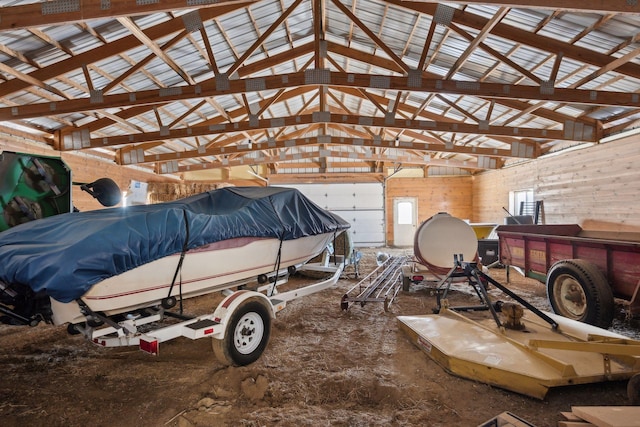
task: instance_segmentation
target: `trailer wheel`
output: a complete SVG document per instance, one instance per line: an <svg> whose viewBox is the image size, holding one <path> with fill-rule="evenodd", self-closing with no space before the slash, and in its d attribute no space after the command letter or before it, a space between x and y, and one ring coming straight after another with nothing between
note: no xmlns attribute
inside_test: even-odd
<svg viewBox="0 0 640 427"><path fill-rule="evenodd" d="M224 339L213 339L213 350L216 357L220 362L226 365L244 366L257 361L265 349L269 340L271 325L271 313L264 303L255 299L248 299L240 304L234 311L226 328Z"/></svg>
<svg viewBox="0 0 640 427"><path fill-rule="evenodd" d="M606 329L610 326L614 315L614 302L612 290L604 274L592 263L579 259L560 261L554 264L548 272L546 285L548 298L554 312L568 318L576 320Z"/></svg>
<svg viewBox="0 0 640 427"><path fill-rule="evenodd" d="M628 381L627 388L627 394L631 405L637 406L640 405L640 374L636 374Z"/></svg>

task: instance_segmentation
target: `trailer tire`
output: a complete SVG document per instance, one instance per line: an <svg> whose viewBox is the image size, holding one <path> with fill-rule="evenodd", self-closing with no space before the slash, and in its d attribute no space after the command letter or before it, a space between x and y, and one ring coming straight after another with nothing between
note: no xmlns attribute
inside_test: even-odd
<svg viewBox="0 0 640 427"><path fill-rule="evenodd" d="M631 405L636 406L640 405L640 374L636 374L628 381L627 388L627 394Z"/></svg>
<svg viewBox="0 0 640 427"><path fill-rule="evenodd" d="M557 261L548 272L546 285L548 300L555 314L603 328L610 328L614 315L614 301L612 289L603 273L593 264L587 261L579 259Z"/></svg>
<svg viewBox="0 0 640 427"><path fill-rule="evenodd" d="M226 365L239 366L249 365L259 359L266 347L270 336L271 324L271 312L264 302L257 299L247 299L234 310L226 327L224 339L213 339L212 345L215 356L222 363Z"/></svg>

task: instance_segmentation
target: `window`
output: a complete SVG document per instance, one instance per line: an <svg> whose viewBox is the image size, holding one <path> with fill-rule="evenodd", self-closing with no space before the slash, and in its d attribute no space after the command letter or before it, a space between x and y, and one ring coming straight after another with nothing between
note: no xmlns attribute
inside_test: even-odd
<svg viewBox="0 0 640 427"><path fill-rule="evenodd" d="M398 202L397 207L397 223L400 225L409 225L413 224L413 203L409 202Z"/></svg>
<svg viewBox="0 0 640 427"><path fill-rule="evenodd" d="M514 191L510 192L509 208L509 212L513 215L524 215L531 214L527 208L534 205L534 198L533 189L528 189L526 190L522 190Z"/></svg>

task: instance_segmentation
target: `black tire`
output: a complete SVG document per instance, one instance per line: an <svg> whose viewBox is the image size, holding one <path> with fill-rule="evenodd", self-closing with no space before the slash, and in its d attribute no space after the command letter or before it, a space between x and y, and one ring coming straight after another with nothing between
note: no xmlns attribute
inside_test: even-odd
<svg viewBox="0 0 640 427"><path fill-rule="evenodd" d="M627 394L631 405L637 406L640 405L640 374L636 374L628 381L627 388Z"/></svg>
<svg viewBox="0 0 640 427"><path fill-rule="evenodd" d="M177 302L177 301L176 297L172 296L168 296L170 297L163 298L161 301L161 306L165 309L170 309L176 306Z"/></svg>
<svg viewBox="0 0 640 427"><path fill-rule="evenodd" d="M257 299L248 299L240 304L232 314L225 330L225 335L222 340L214 339L212 343L214 353L217 359L225 365L242 366L248 365L258 360L268 344L271 327L271 310L267 307L268 303Z"/></svg>
<svg viewBox="0 0 640 427"><path fill-rule="evenodd" d="M81 331L77 329L75 324L67 324L67 333L70 335L78 335L82 332Z"/></svg>
<svg viewBox="0 0 640 427"><path fill-rule="evenodd" d="M402 279L402 290L405 291L409 291L410 289L411 280L407 276L403 276Z"/></svg>
<svg viewBox="0 0 640 427"><path fill-rule="evenodd" d="M546 285L548 299L554 312L565 317L603 328L610 328L614 315L614 300L612 290L604 274L593 264L587 261L578 259L560 261L554 264L548 272Z"/></svg>

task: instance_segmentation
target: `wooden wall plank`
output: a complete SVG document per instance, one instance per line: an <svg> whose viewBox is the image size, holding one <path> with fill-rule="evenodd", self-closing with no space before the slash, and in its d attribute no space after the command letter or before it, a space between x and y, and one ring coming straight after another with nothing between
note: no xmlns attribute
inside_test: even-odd
<svg viewBox="0 0 640 427"><path fill-rule="evenodd" d="M640 137L632 137L580 150L571 151L472 176L406 177L392 177L385 182L386 200L386 242L393 243L393 197L414 197L418 198L419 222L424 221L437 212L447 212L457 217L477 222L503 223L506 214L502 208L508 208L509 192L533 188L535 200L543 200L545 222L551 224L576 223L589 230L640 231L640 212L638 198L640 191ZM114 179L124 191L132 180L147 182L177 182L172 179L132 168L127 168L81 153L63 153L62 157L72 170L75 182L90 182L105 176ZM27 145L9 140L0 142L0 149L56 156L60 154L43 145ZM77 189L73 197L74 205L81 210L97 209L102 207L88 194Z"/></svg>
<svg viewBox="0 0 640 427"><path fill-rule="evenodd" d="M636 136L539 159L500 170L482 173L474 177L473 221L503 223L505 214L501 207L507 207L509 202L509 192L530 188L534 189L534 199L543 201L546 224L576 223L587 229L625 231L640 231L640 213L638 197L640 193L640 139Z"/></svg>
<svg viewBox="0 0 640 427"><path fill-rule="evenodd" d="M388 246L393 243L393 199L400 197L417 197L418 209L418 225L439 212L446 212L454 216L465 219L470 219L473 212L472 205L473 201L472 192L472 176L456 176L451 177L403 178L392 178L386 181L385 196L385 209L386 237Z"/></svg>

